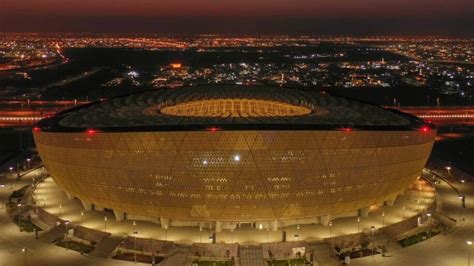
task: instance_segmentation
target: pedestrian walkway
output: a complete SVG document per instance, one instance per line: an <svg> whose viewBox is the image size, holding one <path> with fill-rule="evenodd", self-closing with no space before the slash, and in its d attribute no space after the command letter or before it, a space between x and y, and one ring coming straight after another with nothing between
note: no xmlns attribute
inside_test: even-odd
<svg viewBox="0 0 474 266"><path fill-rule="evenodd" d="M12 222L11 216L7 213L5 208L0 210L0 266L33 265L44 266L42 265L55 266L85 266L89 265L100 266L110 266L133 265L129 262L114 260L107 260L96 258L89 256L81 256L79 252L72 251L55 245L50 243L57 237L61 237L65 230L57 229L57 231L51 232L48 238L45 242L35 238L35 233L20 232L17 225ZM0 186L0 202L8 202L8 198L13 191L17 190L26 185L31 185L32 179L38 177L40 171L36 170L26 175L20 180L16 180L16 176L11 177L10 174L5 182L9 186ZM17 161L27 159L18 157ZM40 236L47 233L43 231ZM16 163L10 164L6 165L16 165Z"/></svg>
<svg viewBox="0 0 474 266"><path fill-rule="evenodd" d="M53 243L60 239L61 239L65 236L66 232L66 225L62 224L59 225L44 233L39 237L39 240L46 243Z"/></svg>
<svg viewBox="0 0 474 266"><path fill-rule="evenodd" d="M260 246L242 246L239 249L240 266L264 266L264 262L263 257L262 250Z"/></svg>
<svg viewBox="0 0 474 266"><path fill-rule="evenodd" d="M315 261L317 261L319 265L330 266L337 266L341 265L339 260L336 256L333 248L326 242L321 242L316 244L310 245L310 247L313 251L313 256Z"/></svg>
<svg viewBox="0 0 474 266"><path fill-rule="evenodd" d="M191 249L182 247L177 249L174 253L170 254L162 263L161 261L161 266L165 266L186 265L191 265L192 263L192 259L190 259L191 255L190 250Z"/></svg>
<svg viewBox="0 0 474 266"><path fill-rule="evenodd" d="M125 239L125 237L121 236L113 235L106 238L99 242L91 253L88 254L91 256L101 258L108 258L112 253Z"/></svg>

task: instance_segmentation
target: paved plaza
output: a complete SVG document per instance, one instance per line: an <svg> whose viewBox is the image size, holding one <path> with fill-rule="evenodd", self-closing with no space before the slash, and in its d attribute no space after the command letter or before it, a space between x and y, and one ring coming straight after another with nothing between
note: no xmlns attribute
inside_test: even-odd
<svg viewBox="0 0 474 266"><path fill-rule="evenodd" d="M380 255L352 260L351 265L467 265L468 247L465 240L474 239L474 226L471 207L469 200L474 191L471 179L464 183L458 181L453 173L454 181L451 185L443 181L436 185L436 193L433 192L425 181L418 182L391 206L373 208L368 217L359 220L355 217L338 218L332 221L332 227L319 225L305 225L282 228L275 232L250 228L242 228L232 231L224 230L216 235L218 243L238 243L242 245L281 241L282 230L286 231L288 236L298 235L298 239L287 239L293 241L317 242L329 237L365 232L372 226L378 228L392 224L422 212L431 205L436 197L438 209L447 216L459 220L454 228L445 234L441 234L428 240L406 248L402 248L394 242L388 242L388 253L384 258ZM209 243L210 230L199 231L198 228L169 228L165 230L158 225L150 222L137 221L135 227L132 221L116 221L112 212L96 211L84 211L79 200L70 198L55 184L52 178L46 178L37 188L33 197L38 205L47 211L75 224L99 230L104 230L118 236L131 235L134 230L138 231L139 237L173 241L184 244L199 243ZM33 233L20 232L17 225L13 224L4 207L0 211L1 232L0 237L0 265L26 265L36 265L132 265L133 263L108 259L100 259L36 240ZM2 202L6 201L11 192L31 183L33 178L38 179L38 170L26 173L20 181L13 180L9 174L7 180L3 180L0 195ZM463 211L458 197L460 193L466 196L467 209Z"/></svg>
<svg viewBox="0 0 474 266"><path fill-rule="evenodd" d="M421 180L397 200L393 206L373 207L368 217L353 217L339 218L332 221L332 227L320 225L304 225L281 228L277 231L265 230L260 230L256 228L240 228L233 231L225 230L216 234L217 242L248 244L254 244L281 241L283 229L289 237L287 241L316 241L333 236L346 235L360 232L369 231L371 226L378 228L402 221L404 216L408 218L426 210L433 202L435 194L427 183ZM96 211L85 211L78 199L68 199L66 194L55 184L52 178L47 178L44 182L39 184L34 195L35 201L48 212L79 225L120 235L131 235L135 231L139 231L139 237L166 240L187 244L203 242L208 243L213 231L206 229L200 230L196 227L170 227L165 230L159 225L151 222L137 221L135 226L131 220L116 221L112 212ZM293 237L298 234L298 239ZM103 218L107 216L107 221Z"/></svg>

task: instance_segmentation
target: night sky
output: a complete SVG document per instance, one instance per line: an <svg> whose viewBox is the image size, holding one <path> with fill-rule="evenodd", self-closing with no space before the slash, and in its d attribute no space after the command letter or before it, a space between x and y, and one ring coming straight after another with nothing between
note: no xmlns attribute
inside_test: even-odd
<svg viewBox="0 0 474 266"><path fill-rule="evenodd" d="M19 32L100 32L129 33L138 32L171 34L219 33L236 34L299 34L360 35L431 35L474 36L474 0L0 0L0 31Z"/></svg>

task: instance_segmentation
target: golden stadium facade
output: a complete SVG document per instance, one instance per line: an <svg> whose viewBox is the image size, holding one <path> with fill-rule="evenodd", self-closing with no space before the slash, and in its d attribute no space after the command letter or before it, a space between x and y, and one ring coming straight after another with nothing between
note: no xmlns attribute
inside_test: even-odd
<svg viewBox="0 0 474 266"><path fill-rule="evenodd" d="M436 133L435 128L413 116L348 99L303 90L254 86L199 86L173 90L165 89L149 91L82 106L41 121L33 132L38 151L45 166L57 184L71 195L87 203L113 210L121 215L154 218L166 226L209 223L211 227L229 226L241 222L253 222L283 224L287 221L323 221L342 213L360 212L375 204L382 204L404 192L419 176L430 154Z"/></svg>

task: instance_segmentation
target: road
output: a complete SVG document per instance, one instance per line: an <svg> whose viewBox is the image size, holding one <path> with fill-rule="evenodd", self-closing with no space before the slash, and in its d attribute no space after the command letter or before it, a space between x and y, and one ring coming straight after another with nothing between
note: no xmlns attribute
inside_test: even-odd
<svg viewBox="0 0 474 266"><path fill-rule="evenodd" d="M419 117L423 119L428 122L432 123L439 127L462 126L474 126L474 106L465 106L461 107L442 107L438 108L434 107L403 107L398 110L408 113Z"/></svg>
<svg viewBox="0 0 474 266"><path fill-rule="evenodd" d="M63 86L69 83L71 83L87 77L91 76L104 69L106 69L103 67L96 67L92 69L91 70L80 73L80 74L68 77L65 79L57 81L39 88L40 90L44 91L50 88L54 87Z"/></svg>
<svg viewBox="0 0 474 266"><path fill-rule="evenodd" d="M0 99L0 127L8 127L30 125L35 123L41 119L51 116L60 111L80 105L87 103L87 101L68 100L60 101L36 101L25 99L20 100L16 99Z"/></svg>
<svg viewBox="0 0 474 266"><path fill-rule="evenodd" d="M467 241L474 241L474 212L473 205L469 201L474 195L474 180L470 179L463 185L458 178L453 184L458 190L466 196L466 209L461 210L461 206L457 192L452 189L445 181L436 186L437 192L438 209L447 215L456 218L462 216L465 220L460 222L454 227L452 231L445 234L440 234L430 239L402 249L398 244L392 242L387 248L389 252L387 257L378 256L361 258L352 261L351 265L361 266L370 265L397 266L401 265L408 266L428 265L433 266L455 266L474 265L474 258L468 264L468 256L474 247L467 245ZM456 174L452 176L456 179Z"/></svg>

